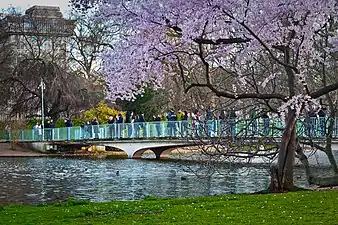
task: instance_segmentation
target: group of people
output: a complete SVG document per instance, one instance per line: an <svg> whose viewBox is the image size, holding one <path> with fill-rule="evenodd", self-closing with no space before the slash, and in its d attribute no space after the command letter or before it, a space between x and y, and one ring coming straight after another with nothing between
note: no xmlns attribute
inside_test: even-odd
<svg viewBox="0 0 338 225"><path fill-rule="evenodd" d="M306 123L305 126L307 128L307 132L311 137L320 136L325 136L326 132L326 110L325 108L321 108L317 111L312 109L306 115L306 119L303 121Z"/></svg>
<svg viewBox="0 0 338 225"><path fill-rule="evenodd" d="M210 135L216 132L218 128L222 135L228 135L235 136L237 131L237 114L235 110L221 111L216 115L209 107L203 114L198 111L190 112L180 110L176 112L172 109L164 114L154 115L147 120L152 124L146 125L145 114L137 114L131 111L127 111L125 115L119 114L109 117L107 127L108 136L106 133L103 137L112 138L121 138L123 133L129 137L147 137L150 131L152 136L158 136L156 137L167 136L174 137L178 135L187 135L189 131L194 135L200 135L203 131ZM311 111L307 113L304 120L307 124L308 129L311 136L325 135L326 127L326 113L323 108L318 111ZM270 118L267 112L262 112L252 111L248 116L250 119L250 125L244 129L249 129L252 135L256 135L269 134L270 126ZM92 138L100 138L100 125L99 121L96 117L81 125L81 138L85 139ZM45 123L45 129L38 121L33 128L36 140L41 140L44 129L46 140L54 140L54 131L55 126L54 121L51 119ZM63 121L67 131L67 139L71 139L71 128L73 125L70 118L67 118ZM217 129L216 120L220 121Z"/></svg>
<svg viewBox="0 0 338 225"><path fill-rule="evenodd" d="M190 112L180 110L176 112L172 109L163 114L154 115L147 121L152 122L150 127L146 125L145 114L137 114L131 111L127 111L124 117L121 113L114 116L109 117L107 126L108 128L108 134L104 137L113 138L118 138L122 137L122 133L125 129L127 137L146 137L149 133L151 128L152 132L152 135L156 135L157 137L166 136L174 137L178 135L182 135L186 136L191 129L194 135L199 135L204 132L207 132L209 136L216 132L216 120L227 121L221 123L221 129L228 133L226 134L236 135L236 113L232 110L227 112L223 111L217 117L214 113L209 107L203 114L198 111ZM100 138L100 122L95 116L93 119L85 122L81 126L81 138L85 139L96 138ZM38 121L33 128L34 130L34 140L41 140L44 131L46 140L54 140L54 130L55 126L54 121L51 119L46 122L44 128ZM71 140L71 128L73 125L71 118L67 117L64 121L64 126L66 129L67 140ZM165 127L161 126L161 122L165 122ZM267 122L264 127L268 126Z"/></svg>
<svg viewBox="0 0 338 225"><path fill-rule="evenodd" d="M55 124L53 120L54 119L49 119L44 125L39 122L35 122L37 123L33 126L34 134L34 139L37 140L42 140L42 136L44 135L44 131L45 133L47 141L48 140L52 140L53 138L53 129L55 128Z"/></svg>

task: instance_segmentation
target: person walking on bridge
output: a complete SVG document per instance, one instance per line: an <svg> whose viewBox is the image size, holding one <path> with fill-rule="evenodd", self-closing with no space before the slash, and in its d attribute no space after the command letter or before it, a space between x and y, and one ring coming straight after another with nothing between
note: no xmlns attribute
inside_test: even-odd
<svg viewBox="0 0 338 225"><path fill-rule="evenodd" d="M113 138L114 136L114 132L115 120L113 116L110 116L108 122L109 126L108 124L108 134L109 138Z"/></svg>

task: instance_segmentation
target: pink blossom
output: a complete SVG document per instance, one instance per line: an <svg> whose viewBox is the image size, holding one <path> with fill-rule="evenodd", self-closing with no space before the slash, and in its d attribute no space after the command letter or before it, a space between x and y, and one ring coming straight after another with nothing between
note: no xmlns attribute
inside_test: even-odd
<svg viewBox="0 0 338 225"><path fill-rule="evenodd" d="M201 58L195 53L199 51L198 39L202 39L216 42L221 39L237 38L248 41L234 44L203 44L203 53L207 62L212 68L222 66L236 72L242 80L238 82L242 86L245 80L241 75L246 73L248 67L253 67L262 54L269 56L269 50L277 60L282 57L282 52L276 50L274 46L288 46L292 56L290 64L301 74L296 77L301 85L306 84L311 66L323 61L323 55L313 46L319 30L329 23L330 17L337 17L336 0L255 0L251 1L241 0L211 0L207 1L195 0L106 0L98 6L99 12L97 16L98 21L103 20L108 20L121 25L121 34L118 40L114 41L115 49L106 51L101 55L103 62L103 68L109 89L108 97L113 100L117 98L131 100L144 91L148 87L160 88L166 75L178 75L177 65L180 61L183 69L199 73L203 72L204 68ZM274 68L266 78L261 80L264 87L272 80L281 76L281 70ZM336 36L331 35L333 48L338 44ZM247 89L233 87L233 92L248 91ZM299 101L300 97L289 100L303 104ZM291 101L287 106L292 106Z"/></svg>

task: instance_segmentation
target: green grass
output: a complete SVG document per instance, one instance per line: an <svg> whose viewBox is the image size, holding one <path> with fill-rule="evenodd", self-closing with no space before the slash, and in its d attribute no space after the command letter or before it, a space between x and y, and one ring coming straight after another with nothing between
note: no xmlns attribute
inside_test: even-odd
<svg viewBox="0 0 338 225"><path fill-rule="evenodd" d="M188 199L164 199L146 198L146 200L138 201L113 202L105 203L92 203L84 201L79 201L69 200L61 204L33 206L23 205L16 205L0 206L0 224L30 224L34 225L39 224L152 224L279 224L323 224L327 225L334 224L338 224L338 191L302 191L282 194L240 195L227 195L208 197L200 197Z"/></svg>

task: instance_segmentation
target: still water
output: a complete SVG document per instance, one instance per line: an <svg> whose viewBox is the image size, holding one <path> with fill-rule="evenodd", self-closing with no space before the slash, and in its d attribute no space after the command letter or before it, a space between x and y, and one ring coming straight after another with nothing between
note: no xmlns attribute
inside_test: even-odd
<svg viewBox="0 0 338 225"><path fill-rule="evenodd" d="M168 161L123 159L115 160L62 159L58 158L0 158L0 204L9 203L18 203L35 204L47 202L62 201L70 197L77 199L84 199L96 202L100 202L116 200L131 200L142 199L147 196L166 197L186 197L232 193L245 193L258 191L266 188L269 182L269 170L265 167L223 167L218 170L221 174L216 174L208 178L199 178L189 170L198 169L200 165L195 163ZM305 177L301 170L297 170L297 184L301 186L307 185L301 177Z"/></svg>

